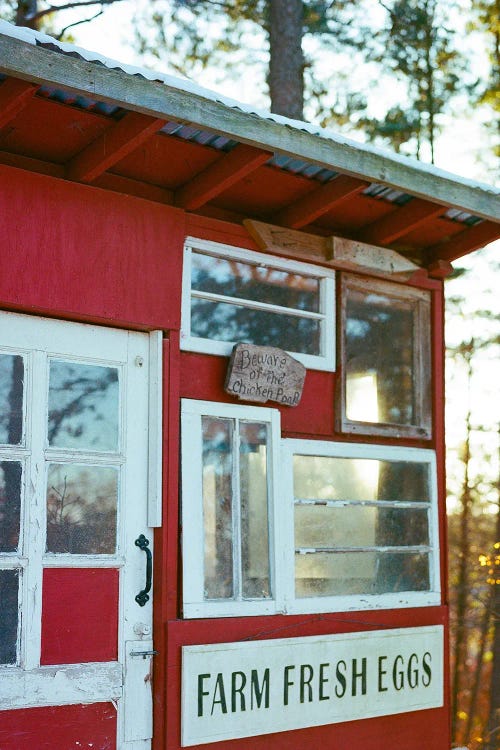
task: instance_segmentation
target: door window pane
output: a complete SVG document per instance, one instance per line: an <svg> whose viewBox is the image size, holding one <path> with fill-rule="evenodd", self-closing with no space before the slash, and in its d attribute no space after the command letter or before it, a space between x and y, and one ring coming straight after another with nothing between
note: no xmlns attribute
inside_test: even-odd
<svg viewBox="0 0 500 750"><path fill-rule="evenodd" d="M17 660L18 605L19 570L0 570L0 605L1 609L0 624L0 664L15 665Z"/></svg>
<svg viewBox="0 0 500 750"><path fill-rule="evenodd" d="M52 360L50 364L48 440L50 446L60 448L99 451L118 451L119 431L119 384L117 368L82 364L59 360Z"/></svg>
<svg viewBox="0 0 500 750"><path fill-rule="evenodd" d="M20 532L21 494L21 483L22 471L21 464L16 461L0 461L0 552L14 552L18 549Z"/></svg>
<svg viewBox="0 0 500 750"><path fill-rule="evenodd" d="M18 445L22 442L23 430L24 369L24 361L22 355L0 354L0 444Z"/></svg>
<svg viewBox="0 0 500 750"><path fill-rule="evenodd" d="M110 467L54 463L49 465L47 485L47 552L78 554L114 554L116 550L118 483L118 469Z"/></svg>

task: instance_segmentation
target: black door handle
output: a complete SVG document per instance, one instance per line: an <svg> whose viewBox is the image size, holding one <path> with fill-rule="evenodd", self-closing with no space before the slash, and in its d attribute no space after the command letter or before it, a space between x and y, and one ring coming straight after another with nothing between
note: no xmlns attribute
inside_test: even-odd
<svg viewBox="0 0 500 750"><path fill-rule="evenodd" d="M135 597L135 600L141 607L145 605L149 599L149 593L151 589L152 577L152 554L149 548L149 541L142 533L135 541L135 545L137 546L146 553L146 580L144 589L139 592Z"/></svg>

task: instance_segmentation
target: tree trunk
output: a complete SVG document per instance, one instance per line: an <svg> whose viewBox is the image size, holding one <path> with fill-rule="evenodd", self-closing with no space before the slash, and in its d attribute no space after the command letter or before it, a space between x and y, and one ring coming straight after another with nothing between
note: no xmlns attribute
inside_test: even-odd
<svg viewBox="0 0 500 750"><path fill-rule="evenodd" d="M492 648L493 657L492 672L490 692L490 712L488 724L489 733L487 742L485 745L485 750L496 750L500 739L500 584L495 582L492 598L492 611L494 627L493 643ZM498 498L498 507L496 523L496 542L500 542L500 481L499 479ZM495 572L492 577L496 580L500 578L494 559L492 566ZM495 548L493 553L499 556L500 550Z"/></svg>
<svg viewBox="0 0 500 750"><path fill-rule="evenodd" d="M39 27L39 20L36 18L38 10L38 0L18 0L15 23L18 26L23 26L37 30Z"/></svg>
<svg viewBox="0 0 500 750"><path fill-rule="evenodd" d="M302 0L268 0L269 35L270 49L269 77L268 81L271 101L271 111L295 119L303 120L304 83L303 79L304 71L304 58L302 48L303 24L303 5Z"/></svg>

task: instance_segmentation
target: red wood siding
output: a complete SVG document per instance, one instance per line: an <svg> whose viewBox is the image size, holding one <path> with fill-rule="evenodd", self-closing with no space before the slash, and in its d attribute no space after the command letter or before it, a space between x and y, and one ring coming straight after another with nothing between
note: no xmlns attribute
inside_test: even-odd
<svg viewBox="0 0 500 750"><path fill-rule="evenodd" d="M116 750L116 711L111 703L102 704L76 705L27 709L0 712L0 749L5 750L90 750Z"/></svg>

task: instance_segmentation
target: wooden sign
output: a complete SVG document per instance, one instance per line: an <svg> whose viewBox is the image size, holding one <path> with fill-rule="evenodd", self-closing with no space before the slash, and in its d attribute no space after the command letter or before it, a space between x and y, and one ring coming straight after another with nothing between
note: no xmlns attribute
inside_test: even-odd
<svg viewBox="0 0 500 750"><path fill-rule="evenodd" d="M264 403L268 401L275 401L282 405L295 406L299 403L302 393L307 368L284 351L276 347L260 346L238 342L233 349L224 386L225 391L241 400Z"/></svg>
<svg viewBox="0 0 500 750"><path fill-rule="evenodd" d="M444 659L443 626L430 626L363 632L182 647L182 747L337 723L355 721L441 707L443 703ZM300 747L298 739L293 746Z"/></svg>

